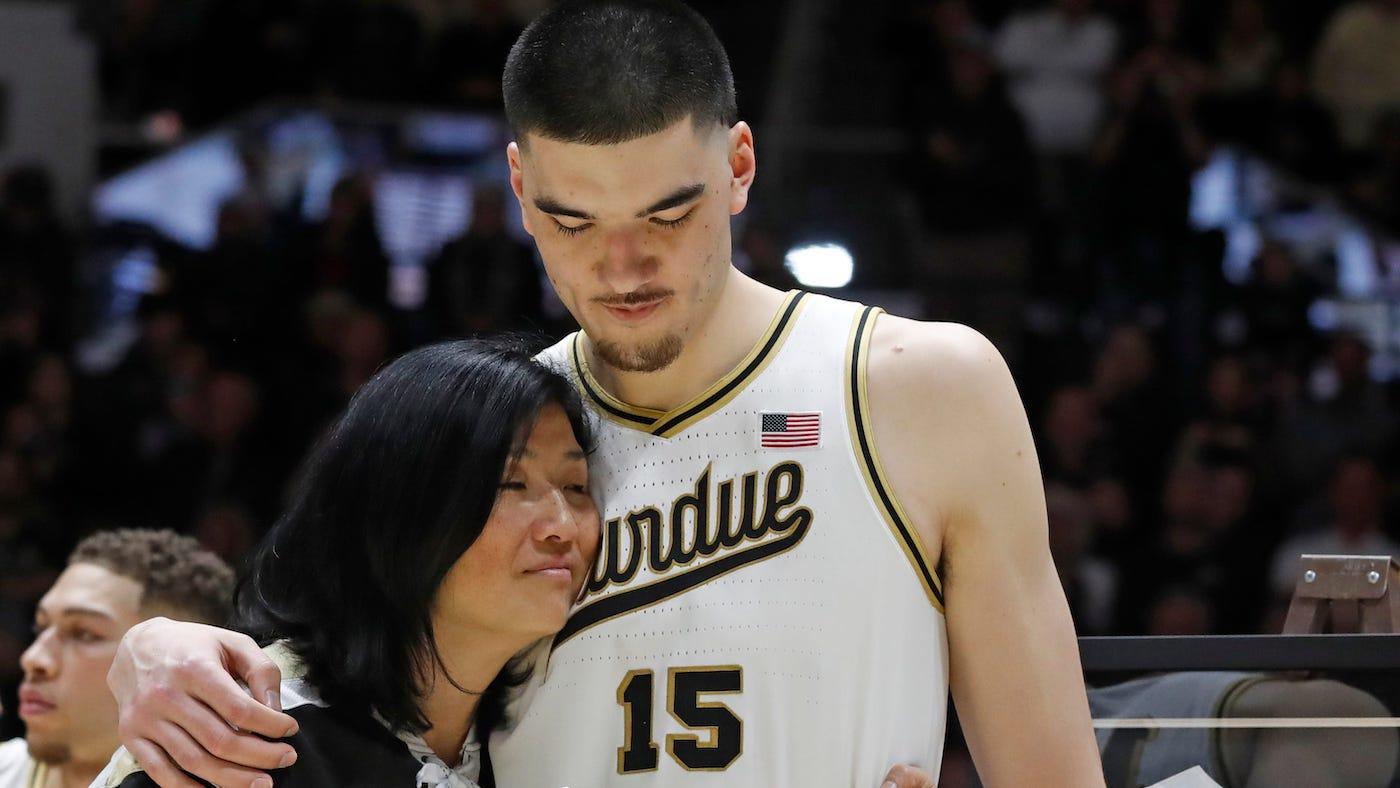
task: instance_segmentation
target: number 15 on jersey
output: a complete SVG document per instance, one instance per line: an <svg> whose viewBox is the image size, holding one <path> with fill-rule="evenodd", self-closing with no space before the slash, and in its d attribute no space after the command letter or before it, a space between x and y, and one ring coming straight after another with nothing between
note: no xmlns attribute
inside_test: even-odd
<svg viewBox="0 0 1400 788"><path fill-rule="evenodd" d="M742 691L742 667L735 665L673 667L668 669L665 696L667 713L682 726L701 733L672 733L665 736L666 751L670 757L687 770L721 771L729 767L742 753L743 722L729 707L720 702L704 700L703 696L736 694ZM648 669L628 671L617 688L616 697L623 710L623 745L618 748L618 773L625 774L655 771L659 765L659 749L653 734L656 686L654 672Z"/></svg>

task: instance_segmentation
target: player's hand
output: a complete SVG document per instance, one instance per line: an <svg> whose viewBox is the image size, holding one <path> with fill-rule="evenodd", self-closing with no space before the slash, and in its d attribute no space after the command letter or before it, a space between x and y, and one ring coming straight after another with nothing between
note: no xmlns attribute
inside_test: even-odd
<svg viewBox="0 0 1400 788"><path fill-rule="evenodd" d="M181 770L224 788L271 788L272 780L264 771L289 766L297 756L288 744L263 739L288 737L298 730L294 719L280 711L280 670L247 636L213 627L156 617L131 628L120 643L107 681L119 704L119 733L122 743L161 788L198 788ZM245 692L235 679L240 679L249 689Z"/></svg>
<svg viewBox="0 0 1400 788"><path fill-rule="evenodd" d="M919 768L904 763L891 768L880 788L936 788L936 783L931 775Z"/></svg>

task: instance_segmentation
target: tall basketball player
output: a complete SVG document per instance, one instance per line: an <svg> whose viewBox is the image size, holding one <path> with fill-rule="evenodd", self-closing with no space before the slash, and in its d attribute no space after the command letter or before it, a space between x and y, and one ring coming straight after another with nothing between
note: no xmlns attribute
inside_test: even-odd
<svg viewBox="0 0 1400 788"><path fill-rule="evenodd" d="M525 30L505 65L505 101L515 140L508 148L512 185L556 291L583 328L542 356L569 371L602 420L591 472L605 523L600 558L566 627L536 655L534 676L488 749L502 788L577 786L876 786L893 762L939 769L949 686L986 785L1102 785L1071 619L1048 552L1043 492L1031 433L1006 364L982 335L960 325L912 322L834 298L765 288L732 267L729 217L744 210L757 168L753 132L738 117L725 50L699 15L672 0L584 0L559 4ZM170 763L222 786L243 786L293 753L285 745L257 738L287 735L291 719L247 698L228 674L230 669L261 699L279 683L276 669L248 638L161 621L129 634L110 680L123 705L123 740L136 754L158 752L165 763L143 764L162 784L185 785Z"/></svg>

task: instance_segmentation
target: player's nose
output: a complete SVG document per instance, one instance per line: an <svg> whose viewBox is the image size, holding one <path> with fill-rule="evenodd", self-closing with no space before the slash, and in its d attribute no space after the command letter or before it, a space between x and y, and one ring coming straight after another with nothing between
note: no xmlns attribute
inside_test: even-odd
<svg viewBox="0 0 1400 788"><path fill-rule="evenodd" d="M51 628L40 633L33 643L21 654L20 666L27 679L46 678L52 678L57 672L57 661L54 654L55 647L53 629Z"/></svg>
<svg viewBox="0 0 1400 788"><path fill-rule="evenodd" d="M642 289L655 277L658 267L654 258L649 255L643 243L635 234L625 231L617 231L607 237L602 272L607 285L616 293L627 293Z"/></svg>

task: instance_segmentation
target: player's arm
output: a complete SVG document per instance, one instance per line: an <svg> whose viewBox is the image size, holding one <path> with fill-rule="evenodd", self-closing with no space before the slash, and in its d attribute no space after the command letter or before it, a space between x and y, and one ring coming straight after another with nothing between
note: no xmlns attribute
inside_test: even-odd
<svg viewBox="0 0 1400 788"><path fill-rule="evenodd" d="M296 755L288 744L264 740L290 736L298 730L295 719L279 711L280 670L249 637L206 625L155 618L132 627L122 639L107 679L120 707L119 732L123 744L153 781L166 788L197 788L185 772L226 788L251 788L259 778L273 784L266 771L291 765ZM235 679L249 686L246 693Z"/></svg>
<svg viewBox="0 0 1400 788"><path fill-rule="evenodd" d="M883 315L876 321L870 350L868 380L875 438L892 485L927 550L940 566L949 639L951 690L979 774L987 786L1090 786L1103 784L1070 613L1049 552L1043 485L1027 417L1006 364L991 343L971 328L945 323L921 323Z"/></svg>

